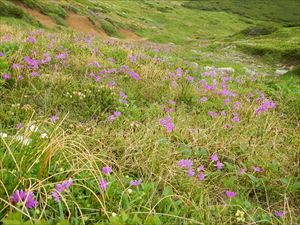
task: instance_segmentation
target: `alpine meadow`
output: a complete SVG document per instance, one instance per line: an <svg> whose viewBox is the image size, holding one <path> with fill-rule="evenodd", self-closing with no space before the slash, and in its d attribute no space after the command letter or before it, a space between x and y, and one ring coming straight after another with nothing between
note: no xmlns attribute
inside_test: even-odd
<svg viewBox="0 0 300 225"><path fill-rule="evenodd" d="M0 225L255 225L300 225L300 0L45 0L0 0Z"/></svg>

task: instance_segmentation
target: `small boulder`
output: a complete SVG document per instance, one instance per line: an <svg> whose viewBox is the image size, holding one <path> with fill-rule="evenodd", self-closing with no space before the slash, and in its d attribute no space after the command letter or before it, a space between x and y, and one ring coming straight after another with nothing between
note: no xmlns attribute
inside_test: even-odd
<svg viewBox="0 0 300 225"><path fill-rule="evenodd" d="M284 74L288 72L288 70L284 69L278 69L275 71L275 75L279 76Z"/></svg>

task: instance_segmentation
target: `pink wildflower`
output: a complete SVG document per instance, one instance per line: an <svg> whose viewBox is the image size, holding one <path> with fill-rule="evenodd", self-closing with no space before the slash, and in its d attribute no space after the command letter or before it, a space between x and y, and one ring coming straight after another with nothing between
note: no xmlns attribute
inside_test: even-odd
<svg viewBox="0 0 300 225"><path fill-rule="evenodd" d="M172 132L174 129L174 123L172 121L170 116L166 116L164 119L160 119L159 122L159 123L165 127L168 133Z"/></svg>
<svg viewBox="0 0 300 225"><path fill-rule="evenodd" d="M236 192L230 191L226 191L226 194L228 198L232 198L236 196Z"/></svg>
<svg viewBox="0 0 300 225"><path fill-rule="evenodd" d="M213 154L211 157L211 161L215 162L219 160L218 157L218 155L217 154Z"/></svg>
<svg viewBox="0 0 300 225"><path fill-rule="evenodd" d="M275 214L277 217L282 218L284 217L285 213L282 211L276 211Z"/></svg>
<svg viewBox="0 0 300 225"><path fill-rule="evenodd" d="M135 73L137 72L131 71L127 73L132 77L130 78L133 78L135 80L140 80L141 79L139 75L140 74Z"/></svg>
<svg viewBox="0 0 300 225"><path fill-rule="evenodd" d="M206 102L208 99L207 97L203 97L199 99L199 102L202 103Z"/></svg>
<svg viewBox="0 0 300 225"><path fill-rule="evenodd" d="M201 171L198 175L198 179L201 180L201 181L205 179L205 174L202 172Z"/></svg>
<svg viewBox="0 0 300 225"><path fill-rule="evenodd" d="M219 161L217 161L216 166L218 170L221 170L223 167L223 163L222 163Z"/></svg>
<svg viewBox="0 0 300 225"><path fill-rule="evenodd" d="M107 188L108 184L106 180L104 179L100 179L99 184L100 189L103 191L105 191Z"/></svg>
<svg viewBox="0 0 300 225"><path fill-rule="evenodd" d="M262 172L263 171L260 167L252 166L253 171L256 172Z"/></svg>

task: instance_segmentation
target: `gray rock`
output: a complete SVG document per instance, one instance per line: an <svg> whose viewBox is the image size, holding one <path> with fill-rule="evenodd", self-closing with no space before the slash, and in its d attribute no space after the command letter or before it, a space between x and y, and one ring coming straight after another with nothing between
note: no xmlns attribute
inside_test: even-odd
<svg viewBox="0 0 300 225"><path fill-rule="evenodd" d="M249 69L245 67L244 68L246 73L252 76L256 75L257 72L254 70Z"/></svg>
<svg viewBox="0 0 300 225"><path fill-rule="evenodd" d="M288 70L284 69L278 69L274 72L276 73L274 74L279 76L284 74L288 72Z"/></svg>
<svg viewBox="0 0 300 225"><path fill-rule="evenodd" d="M222 68L217 68L217 71L221 72L234 73L235 71L236 70L230 67L220 67Z"/></svg>

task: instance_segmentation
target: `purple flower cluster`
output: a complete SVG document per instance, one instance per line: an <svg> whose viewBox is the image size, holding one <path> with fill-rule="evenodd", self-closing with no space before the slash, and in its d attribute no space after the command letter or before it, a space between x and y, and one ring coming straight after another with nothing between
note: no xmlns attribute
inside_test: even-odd
<svg viewBox="0 0 300 225"><path fill-rule="evenodd" d="M203 103L207 101L208 99L208 98L204 96L205 97L200 98L199 101L201 103Z"/></svg>
<svg viewBox="0 0 300 225"><path fill-rule="evenodd" d="M193 177L195 174L195 170L193 168L193 162L191 160L185 159L181 159L183 160L179 160L178 165L181 168L187 169L187 174L189 177ZM198 177L199 180L203 180L205 176L203 172L204 170L204 166L202 169L201 165L198 169L199 172Z"/></svg>
<svg viewBox="0 0 300 225"><path fill-rule="evenodd" d="M128 58L129 58L131 62L136 63L137 61L137 60L136 56L132 55L129 55Z"/></svg>
<svg viewBox="0 0 300 225"><path fill-rule="evenodd" d="M218 117L218 114L216 112L210 111L208 113L209 117L210 115L213 119L214 118Z"/></svg>
<svg viewBox="0 0 300 225"><path fill-rule="evenodd" d="M102 191L105 191L107 189L108 183L104 178L103 178L99 180L99 186Z"/></svg>
<svg viewBox="0 0 300 225"><path fill-rule="evenodd" d="M130 182L130 186L138 186L142 183L142 179L138 179L140 180L133 180Z"/></svg>
<svg viewBox="0 0 300 225"><path fill-rule="evenodd" d="M140 80L141 79L139 75L138 73L137 75L137 73L133 71L129 71L128 73L131 77L132 78L135 80Z"/></svg>
<svg viewBox="0 0 300 225"><path fill-rule="evenodd" d="M53 123L57 122L59 119L59 117L55 115L54 115L50 117L50 121Z"/></svg>
<svg viewBox="0 0 300 225"><path fill-rule="evenodd" d="M64 192L69 189L69 188L73 183L73 182L72 178L67 179L69 180L64 181L60 184L56 184L55 190L53 191L52 192L52 196L55 202L59 203L61 201L60 196L60 194Z"/></svg>
<svg viewBox="0 0 300 225"><path fill-rule="evenodd" d="M277 217L282 218L284 217L285 213L282 211L276 211L275 214Z"/></svg>
<svg viewBox="0 0 300 225"><path fill-rule="evenodd" d="M4 80L9 80L10 78L11 77L7 74L3 74L2 77Z"/></svg>
<svg viewBox="0 0 300 225"><path fill-rule="evenodd" d="M25 56L27 57L24 57L24 61L28 66L30 69L38 69L40 65L40 60L33 59L29 56Z"/></svg>
<svg viewBox="0 0 300 225"><path fill-rule="evenodd" d="M167 132L170 133L174 130L174 123L173 123L171 118L170 116L166 116L164 119L160 119L159 122L159 123L165 127Z"/></svg>
<svg viewBox="0 0 300 225"><path fill-rule="evenodd" d="M119 95L121 98L121 103L126 104L127 104L127 100L128 96L123 92L121 91L119 94Z"/></svg>
<svg viewBox="0 0 300 225"><path fill-rule="evenodd" d="M193 164L192 160L184 159L180 160L179 159L178 165L180 168L187 169L188 171L188 176L192 177L195 175L195 171L193 168ZM213 154L211 157L211 161L214 162L218 170L221 170L223 167L223 163L221 162L220 161L217 154ZM198 178L199 180L203 180L205 179L205 175L204 171L205 169L204 165L200 165L197 169L198 173Z"/></svg>
<svg viewBox="0 0 300 225"><path fill-rule="evenodd" d="M255 111L256 115L258 116L263 113L269 110L269 109L273 109L276 108L276 103L267 99L265 99L262 103Z"/></svg>
<svg viewBox="0 0 300 225"><path fill-rule="evenodd" d="M236 196L236 192L231 191L227 191L225 192L227 197L230 198L234 198Z"/></svg>
<svg viewBox="0 0 300 225"><path fill-rule="evenodd" d="M66 51L55 55L55 59L60 61L65 62L68 58L68 54Z"/></svg>
<svg viewBox="0 0 300 225"><path fill-rule="evenodd" d="M264 170L262 168L254 166L252 166L253 171L256 172L262 172Z"/></svg>
<svg viewBox="0 0 300 225"><path fill-rule="evenodd" d="M263 171L263 169L259 167L255 166L252 166L251 169L256 173L264 172ZM238 172L239 175L242 175L246 173L247 172L247 168L241 168Z"/></svg>
<svg viewBox="0 0 300 225"><path fill-rule="evenodd" d="M108 121L111 122L115 120L119 117L121 116L121 112L117 111L116 111L108 117Z"/></svg>
<svg viewBox="0 0 300 225"><path fill-rule="evenodd" d="M181 168L191 168L193 164L192 161L192 160L183 159L178 162L178 166Z"/></svg>
<svg viewBox="0 0 300 225"><path fill-rule="evenodd" d="M30 208L35 208L37 206L38 202L34 199L33 192L29 191L31 192L28 193L23 190L16 190L12 195L10 198L10 201L14 204L18 204L20 202L24 203L26 207L27 208L32 209Z"/></svg>
<svg viewBox="0 0 300 225"><path fill-rule="evenodd" d="M240 118L237 113L233 113L233 117L231 118L231 122L235 123L239 123L240 122Z"/></svg>
<svg viewBox="0 0 300 225"><path fill-rule="evenodd" d="M211 157L211 161L217 163L215 164L218 170L221 170L223 167L223 163L220 162L217 154L213 154Z"/></svg>
<svg viewBox="0 0 300 225"><path fill-rule="evenodd" d="M15 63L10 67L14 70L20 70L24 68L24 65L20 63Z"/></svg>
<svg viewBox="0 0 300 225"><path fill-rule="evenodd" d="M33 36L29 36L26 41L30 43L35 44L36 42L36 38Z"/></svg>
<svg viewBox="0 0 300 225"><path fill-rule="evenodd" d="M107 175L108 173L109 175L112 171L112 168L110 166L106 166L102 168L102 172Z"/></svg>

